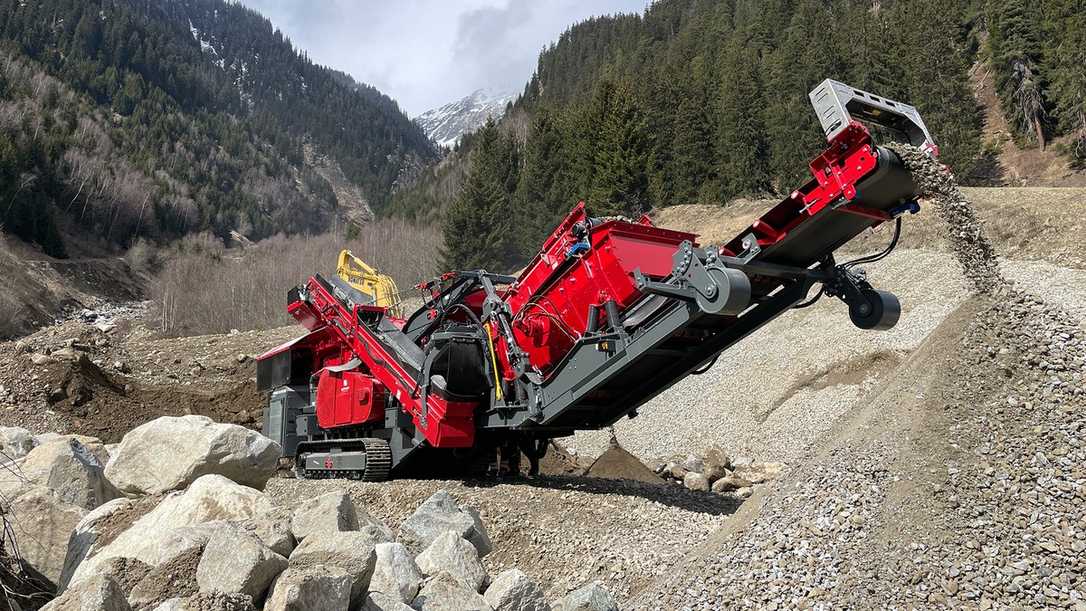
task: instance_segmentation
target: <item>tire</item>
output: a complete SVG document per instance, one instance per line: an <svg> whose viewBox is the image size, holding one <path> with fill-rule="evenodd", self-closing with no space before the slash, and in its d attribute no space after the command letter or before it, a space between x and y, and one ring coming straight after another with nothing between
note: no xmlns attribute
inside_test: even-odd
<svg viewBox="0 0 1086 611"><path fill-rule="evenodd" d="M849 304L849 315L851 320L856 327L867 330L886 330L894 327L900 318L901 308L898 298L890 292L871 289L864 289L862 293L864 300Z"/></svg>

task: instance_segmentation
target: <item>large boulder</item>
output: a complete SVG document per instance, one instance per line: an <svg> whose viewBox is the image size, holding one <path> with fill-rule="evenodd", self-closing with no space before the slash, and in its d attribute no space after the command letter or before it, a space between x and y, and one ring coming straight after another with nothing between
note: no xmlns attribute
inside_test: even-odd
<svg viewBox="0 0 1086 611"><path fill-rule="evenodd" d="M375 546L376 560L374 572L369 587L370 592L379 592L394 597L402 603L410 603L418 592L423 576L419 568L412 557L409 550L401 543L380 543Z"/></svg>
<svg viewBox="0 0 1086 611"><path fill-rule="evenodd" d="M360 605L369 586L376 564L376 544L382 542L371 529L352 532L332 532L312 533L297 546L289 557L289 568L338 567L351 576L351 605Z"/></svg>
<svg viewBox="0 0 1086 611"><path fill-rule="evenodd" d="M416 555L426 548L438 537L449 530L473 544L481 558L492 551L492 544L478 514L472 507L461 507L447 491L442 490L433 494L410 516L402 524L399 531L399 539Z"/></svg>
<svg viewBox="0 0 1086 611"><path fill-rule="evenodd" d="M28 430L18 427L0 427L0 463L16 460L25 456L34 448L35 444L34 436Z"/></svg>
<svg viewBox="0 0 1086 611"><path fill-rule="evenodd" d="M609 592L600 582L595 581L571 592L554 603L552 607L553 611L618 611L618 606Z"/></svg>
<svg viewBox="0 0 1086 611"><path fill-rule="evenodd" d="M290 512L283 508L277 507L269 513L245 520L238 523L241 528L259 538L263 544L276 553L284 557L288 557L296 545L296 540L292 531L292 517Z"/></svg>
<svg viewBox="0 0 1086 611"><path fill-rule="evenodd" d="M215 591L244 594L257 601L262 600L274 578L287 567L287 560L264 545L258 537L240 529L234 530L223 529L211 536L201 555L196 573L196 580L201 592Z"/></svg>
<svg viewBox="0 0 1086 611"><path fill-rule="evenodd" d="M349 608L351 604L353 578L348 572L338 567L314 566L310 567L289 567L276 578L263 611L343 611Z"/></svg>
<svg viewBox="0 0 1086 611"><path fill-rule="evenodd" d="M446 572L458 580L466 587L479 591L487 579L487 575L474 546L454 532L448 531L437 537L416 559L419 568L425 575L435 575L440 572Z"/></svg>
<svg viewBox="0 0 1086 611"><path fill-rule="evenodd" d="M205 416L188 415L179 417L162 417L139 426L127 433L106 466L105 472L108 479L123 492L133 494L153 494L183 488L206 474L218 474L240 484L261 489L274 473L282 450L279 445L255 431L234 424L218 424Z"/></svg>
<svg viewBox="0 0 1086 611"><path fill-rule="evenodd" d="M70 534L87 512L81 507L65 502L49 489L39 486L33 486L10 502L6 516L10 522L19 552L30 567L54 585L59 582L63 568Z"/></svg>
<svg viewBox="0 0 1086 611"><path fill-rule="evenodd" d="M502 572L493 581L484 594L484 600L496 611L550 611L550 607L546 600L545 594L538 584L519 569L514 568Z"/></svg>
<svg viewBox="0 0 1086 611"><path fill-rule="evenodd" d="M261 492L235 483L219 475L205 475L196 480L186 491L170 493L152 510L140 518L96 554L85 559L73 573L71 584L93 574L101 563L116 557L136 558L152 566L158 566L195 544L205 545L212 531L223 527L222 521L240 521L271 513L272 505Z"/></svg>
<svg viewBox="0 0 1086 611"><path fill-rule="evenodd" d="M120 586L109 576L102 575L85 581L78 587L70 589L41 608L41 611L132 611Z"/></svg>
<svg viewBox="0 0 1086 611"><path fill-rule="evenodd" d="M107 527L110 527L115 516L133 506L133 501L126 498L118 498L103 504L85 515L75 527L69 538L63 566L57 586L59 591L63 591L67 586L75 570L83 560L97 551L99 541Z"/></svg>
<svg viewBox="0 0 1086 611"><path fill-rule="evenodd" d="M383 541L391 542L396 539L395 534L385 523L368 512L365 507L359 506L355 508L359 527L360 530L371 529L379 535Z"/></svg>
<svg viewBox="0 0 1086 611"><path fill-rule="evenodd" d="M23 475L32 482L50 488L64 501L90 510L121 495L106 478L103 472L104 468L98 457L91 452L89 448L75 438L62 438L57 440L37 446L25 456L20 466Z"/></svg>
<svg viewBox="0 0 1086 611"><path fill-rule="evenodd" d="M464 586L460 580L447 572L440 572L425 581L417 597L412 603L412 607L418 611L492 611L490 607L482 596L476 591Z"/></svg>
<svg viewBox="0 0 1086 611"><path fill-rule="evenodd" d="M414 611L411 607L401 601L398 597L389 595L379 591L369 592L362 607L362 611Z"/></svg>
<svg viewBox="0 0 1086 611"><path fill-rule="evenodd" d="M299 504L294 511L291 521L291 528L294 536L299 542L304 540L311 533L328 533L352 531L358 530L359 524L355 508L347 494L342 491L335 491L323 495L311 498Z"/></svg>

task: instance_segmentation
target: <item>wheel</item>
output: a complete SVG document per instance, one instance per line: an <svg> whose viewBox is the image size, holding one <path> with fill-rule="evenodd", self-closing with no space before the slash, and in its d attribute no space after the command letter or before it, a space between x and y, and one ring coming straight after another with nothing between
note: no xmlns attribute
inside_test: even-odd
<svg viewBox="0 0 1086 611"><path fill-rule="evenodd" d="M886 330L895 326L899 319L901 311L900 303L897 297L890 292L871 289L864 289L861 293L864 299L849 304L849 315L851 320L856 327L867 330Z"/></svg>
<svg viewBox="0 0 1086 611"><path fill-rule="evenodd" d="M710 267L705 271L714 284L709 290L703 290L703 287L696 287L696 298L699 308L710 314L737 315L749 306L751 295L751 287L749 277L741 271L728 268Z"/></svg>

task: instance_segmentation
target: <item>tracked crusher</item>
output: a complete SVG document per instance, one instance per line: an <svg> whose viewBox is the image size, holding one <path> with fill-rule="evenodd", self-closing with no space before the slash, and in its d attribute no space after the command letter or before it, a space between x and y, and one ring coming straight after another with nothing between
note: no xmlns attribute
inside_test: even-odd
<svg viewBox="0 0 1086 611"><path fill-rule="evenodd" d="M825 295L843 300L856 327L868 330L890 329L897 321L901 306L892 294L872 288L858 266L885 257L897 242L903 214L918 211L916 184L895 152L875 144L865 123L899 135L934 156L938 151L916 109L827 79L809 94L830 146L809 164L813 178L723 246L700 246L695 234L655 227L647 216L637 220L592 218L583 203L577 205L545 241L541 250L517 278L478 270L451 272L420 286L426 297L422 307L402 320L340 278L315 275L288 293L288 311L309 333L258 357L257 387L272 394L264 419L264 434L279 442L300 477L347 477L375 481L411 474L423 476L518 472L523 455L534 473L550 439L636 417L639 407L686 376L704 373L726 349L780 315ZM884 252L838 265L833 253L864 230L894 221L893 240Z"/></svg>

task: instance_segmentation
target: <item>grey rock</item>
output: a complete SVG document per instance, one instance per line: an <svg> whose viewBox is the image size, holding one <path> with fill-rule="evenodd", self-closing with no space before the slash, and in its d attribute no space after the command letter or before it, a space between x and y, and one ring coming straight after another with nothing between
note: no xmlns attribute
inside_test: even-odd
<svg viewBox="0 0 1086 611"><path fill-rule="evenodd" d="M87 511L81 507L65 502L49 489L39 486L33 486L9 503L6 513L17 542L19 552L27 564L55 585L60 581L67 551L69 537Z"/></svg>
<svg viewBox="0 0 1086 611"><path fill-rule="evenodd" d="M183 488L204 475L217 474L241 484L261 489L275 471L282 450L276 443L252 430L234 424L217 424L205 416L188 415L179 417L162 417L137 427L125 435L119 447L106 466L105 475L122 492L134 494L152 494Z"/></svg>
<svg viewBox="0 0 1086 611"><path fill-rule="evenodd" d="M734 474L721 478L712 484L712 491L718 493L727 492L743 488L749 488L752 484L751 482Z"/></svg>
<svg viewBox="0 0 1086 611"><path fill-rule="evenodd" d="M395 533L382 521L371 514L363 507L355 507L359 529L372 528L375 532L379 534L383 541L389 542L396 541Z"/></svg>
<svg viewBox="0 0 1086 611"><path fill-rule="evenodd" d="M492 550L492 544L478 514L473 508L460 506L447 491L440 490L427 499L415 512L404 521L399 530L399 540L403 543L414 553L419 553L427 547L439 536L447 531L451 531L472 543L482 558Z"/></svg>
<svg viewBox="0 0 1086 611"><path fill-rule="evenodd" d="M104 476L103 465L87 446L73 438L63 438L39 445L27 454L21 464L21 471L26 478L35 483L52 489L62 500L89 510L97 507L103 503L119 497L120 493Z"/></svg>
<svg viewBox="0 0 1086 611"><path fill-rule="evenodd" d="M726 470L731 468L731 457L719 447L712 447L705 452L703 460L704 464L707 468L722 469Z"/></svg>
<svg viewBox="0 0 1086 611"><path fill-rule="evenodd" d="M742 468L748 467L754 462L752 458L748 456L741 456L733 458L731 468L734 470L744 469Z"/></svg>
<svg viewBox="0 0 1086 611"><path fill-rule="evenodd" d="M667 468L666 472L671 478L679 481L683 481L687 472L680 464L670 463L669 467Z"/></svg>
<svg viewBox="0 0 1086 611"><path fill-rule="evenodd" d="M474 546L453 532L449 531L437 537L416 559L419 569L426 575L435 575L444 571L458 580L466 587L479 591L485 582L487 575Z"/></svg>
<svg viewBox="0 0 1086 611"><path fill-rule="evenodd" d="M684 477L683 484L686 488L695 491L710 491L710 482L705 476L697 472L688 472Z"/></svg>
<svg viewBox="0 0 1086 611"><path fill-rule="evenodd" d="M461 581L452 575L443 571L429 578L424 582L420 591L411 606L418 611L492 611L484 598L476 591L464 586Z"/></svg>
<svg viewBox="0 0 1086 611"><path fill-rule="evenodd" d="M257 609L251 597L242 594L213 591L214 592L200 592L184 598L171 598L159 604L153 611L253 611Z"/></svg>
<svg viewBox="0 0 1086 611"><path fill-rule="evenodd" d="M344 611L350 607L352 598L352 576L339 567L312 566L299 568L289 567L275 579L263 611Z"/></svg>
<svg viewBox="0 0 1086 611"><path fill-rule="evenodd" d="M244 530L258 537L262 543L276 553L284 557L288 557L296 545L296 540L292 531L292 516L290 512L282 508L275 508L270 513L238 522L239 526Z"/></svg>
<svg viewBox="0 0 1086 611"><path fill-rule="evenodd" d="M381 542L372 530L352 532L313 532L294 549L289 558L289 568L324 567L338 567L351 576L351 604L360 604L369 586L376 564L375 545Z"/></svg>
<svg viewBox="0 0 1086 611"><path fill-rule="evenodd" d="M296 540L300 542L313 533L324 533L341 532L358 530L359 526L358 518L353 504L347 494L342 491L335 491L304 501L295 509L291 521L291 529Z"/></svg>
<svg viewBox="0 0 1086 611"><path fill-rule="evenodd" d="M287 559L268 548L256 536L242 530L223 529L211 536L201 555L196 574L197 583L201 591L246 594L254 600L261 600L275 577L287 567Z"/></svg>
<svg viewBox="0 0 1086 611"><path fill-rule="evenodd" d="M367 595L362 608L365 611L413 611L411 607L404 603L397 597L389 595L379 591L372 591Z"/></svg>
<svg viewBox="0 0 1086 611"><path fill-rule="evenodd" d="M555 602L552 606L553 611L618 611L618 606L608 590L599 581L595 581L569 593L564 597Z"/></svg>
<svg viewBox="0 0 1086 611"><path fill-rule="evenodd" d="M520 570L514 568L502 572L493 581L484 594L484 600L496 611L550 611L550 607L546 600L544 592L537 583Z"/></svg>
<svg viewBox="0 0 1086 611"><path fill-rule="evenodd" d="M25 429L18 427L0 427L0 462L12 461L24 457L33 449L36 444L33 435Z"/></svg>
<svg viewBox="0 0 1086 611"><path fill-rule="evenodd" d="M235 483L219 475L205 475L196 480L186 491L170 493L152 510L139 519L96 554L83 561L75 571L71 580L71 584L94 573L100 564L114 557L136 558L152 566L157 566L201 538L200 545L205 543L211 532L222 527L222 521L239 521L270 513L273 506L261 492ZM192 528L203 525L207 527L201 530Z"/></svg>
<svg viewBox="0 0 1086 611"><path fill-rule="evenodd" d="M97 542L102 533L101 528L106 521L117 512L125 510L134 503L126 498L118 498L103 504L85 515L75 527L68 540L66 553L58 584L58 591L64 591L80 563L89 556L97 552Z"/></svg>
<svg viewBox="0 0 1086 611"><path fill-rule="evenodd" d="M108 576L98 576L83 582L77 587L68 590L41 608L41 611L131 611L131 607L119 585Z"/></svg>
<svg viewBox="0 0 1086 611"><path fill-rule="evenodd" d="M695 472L699 473L703 470L704 466L703 460L699 457L693 454L689 454L683 461L681 465L684 470L688 472Z"/></svg>
<svg viewBox="0 0 1086 611"><path fill-rule="evenodd" d="M410 603L417 594L423 575L407 548L402 543L380 543L375 546L376 558L375 568L369 587L370 592L380 592L393 597L404 603Z"/></svg>

